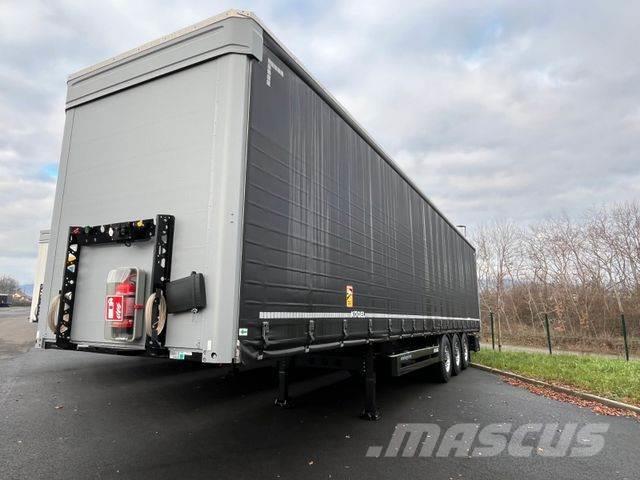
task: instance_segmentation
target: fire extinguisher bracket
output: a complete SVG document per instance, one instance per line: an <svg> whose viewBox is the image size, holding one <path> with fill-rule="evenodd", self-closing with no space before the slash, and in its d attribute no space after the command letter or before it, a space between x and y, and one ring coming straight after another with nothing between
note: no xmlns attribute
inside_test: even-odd
<svg viewBox="0 0 640 480"><path fill-rule="evenodd" d="M110 271L107 277L107 290L105 298L105 338L110 341L127 342L132 342L140 338L143 332L144 318L144 312L139 308L135 308L144 302L146 289L146 277L145 272L136 267L120 267Z"/></svg>
<svg viewBox="0 0 640 480"><path fill-rule="evenodd" d="M77 345L71 341L71 336L77 279L82 249L90 246L110 244L129 246L133 243L155 239L153 263L150 281L151 291L165 294L166 286L170 279L175 216L159 214L153 219L136 220L93 226L71 226L69 230L64 271L58 310L58 319L55 331L57 347L65 349L76 349ZM146 350L156 354L167 354L164 345L166 329L160 333L154 332L145 339ZM136 298L134 306L144 303ZM157 316L157 307L153 314ZM141 271L141 278L145 278Z"/></svg>

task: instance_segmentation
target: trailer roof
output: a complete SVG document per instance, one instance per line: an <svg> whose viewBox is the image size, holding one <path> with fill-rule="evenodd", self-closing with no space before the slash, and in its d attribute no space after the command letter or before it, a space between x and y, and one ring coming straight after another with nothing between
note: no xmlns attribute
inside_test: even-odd
<svg viewBox="0 0 640 480"><path fill-rule="evenodd" d="M176 31L172 33L146 43L140 46L124 52L113 57L80 70L68 76L69 81L104 68L111 65L141 54L161 45L207 28L214 24L229 18L248 18L253 20L266 30L262 23L252 12L230 9L218 15L210 17L202 21Z"/></svg>
<svg viewBox="0 0 640 480"><path fill-rule="evenodd" d="M225 20L232 18L246 19L255 22L262 30L265 35L270 47L275 48L284 59L289 67L308 82L314 90L330 104L344 120L366 140L376 152L388 162L401 176L453 229L471 248L475 250L474 246L462 233L402 170L373 138L318 80L313 77L298 58L283 44L253 12L242 10L231 9L222 13L149 42L111 58L71 74L67 79L70 84L81 77L93 74L117 64L126 63L134 57L139 57L156 50L166 43L173 43L183 37L196 35L201 31L211 30L212 26ZM261 60L262 52L257 52L256 56Z"/></svg>

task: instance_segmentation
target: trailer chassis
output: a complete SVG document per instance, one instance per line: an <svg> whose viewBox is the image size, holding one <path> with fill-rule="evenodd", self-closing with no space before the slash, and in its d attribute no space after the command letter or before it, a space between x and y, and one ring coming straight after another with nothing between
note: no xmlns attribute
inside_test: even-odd
<svg viewBox="0 0 640 480"><path fill-rule="evenodd" d="M320 353L312 353L283 357L277 360L278 376L278 393L274 404L284 408L291 408L294 404L289 395L289 386L293 366L340 370L347 370L363 380L364 392L364 406L359 418L375 421L380 418L376 397L377 375L377 367L386 362L387 370L392 377L401 376L428 367L435 365L443 361L442 353L439 347L441 339L445 336L451 340L455 334L461 337L463 333L467 333L469 351L479 351L480 347L479 341L476 335L465 332L449 332L444 334L428 337L426 341L427 345L416 348L416 343L410 344L406 341L398 341L391 345L370 343L358 348L348 348Z"/></svg>

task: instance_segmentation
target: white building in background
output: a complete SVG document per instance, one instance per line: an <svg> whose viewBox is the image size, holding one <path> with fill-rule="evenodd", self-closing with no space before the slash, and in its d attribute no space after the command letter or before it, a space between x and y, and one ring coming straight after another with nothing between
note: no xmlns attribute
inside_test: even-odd
<svg viewBox="0 0 640 480"><path fill-rule="evenodd" d="M40 304L40 296L44 279L48 247L50 235L50 230L41 230L39 239L37 260L35 270L31 307L29 318L30 322L36 322L38 319L38 315L41 307Z"/></svg>

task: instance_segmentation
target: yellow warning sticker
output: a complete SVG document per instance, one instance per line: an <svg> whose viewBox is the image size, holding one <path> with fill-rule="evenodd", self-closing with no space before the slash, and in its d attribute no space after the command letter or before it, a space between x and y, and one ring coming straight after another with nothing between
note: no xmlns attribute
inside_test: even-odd
<svg viewBox="0 0 640 480"><path fill-rule="evenodd" d="M352 285L347 285L346 288L346 307L351 308L353 308L354 304L354 300L353 287Z"/></svg>

